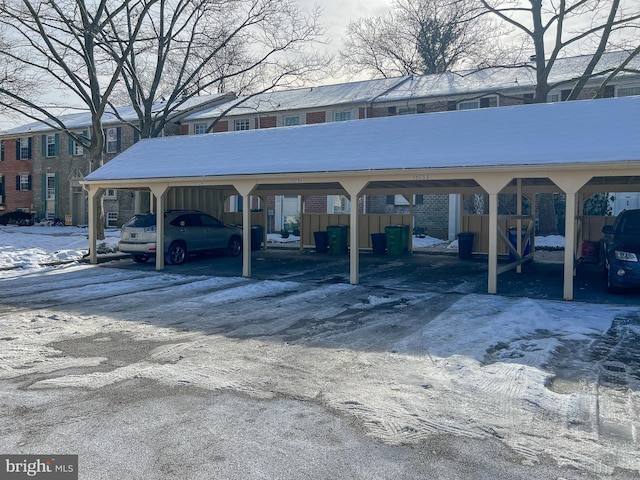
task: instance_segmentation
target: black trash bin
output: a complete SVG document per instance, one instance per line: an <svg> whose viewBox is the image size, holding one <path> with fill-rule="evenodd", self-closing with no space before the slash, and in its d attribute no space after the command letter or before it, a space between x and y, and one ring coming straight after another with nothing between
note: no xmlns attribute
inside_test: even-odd
<svg viewBox="0 0 640 480"><path fill-rule="evenodd" d="M386 233L372 233L371 236L372 245L373 249L373 253L377 255L384 255L386 250Z"/></svg>
<svg viewBox="0 0 640 480"><path fill-rule="evenodd" d="M263 232L265 231L261 225L251 225L251 250L260 250L262 246L264 236Z"/></svg>
<svg viewBox="0 0 640 480"><path fill-rule="evenodd" d="M329 241L328 232L324 231L314 231L315 248L317 253L327 253L328 249L328 243Z"/></svg>
<svg viewBox="0 0 640 480"><path fill-rule="evenodd" d="M473 240L474 234L471 232L462 232L458 234L458 242L459 258L464 259L468 259L472 258Z"/></svg>

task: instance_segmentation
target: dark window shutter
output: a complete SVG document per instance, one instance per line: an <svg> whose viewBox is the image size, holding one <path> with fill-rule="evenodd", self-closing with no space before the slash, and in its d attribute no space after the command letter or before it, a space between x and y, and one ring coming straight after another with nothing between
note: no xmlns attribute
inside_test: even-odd
<svg viewBox="0 0 640 480"><path fill-rule="evenodd" d="M16 176L16 191L20 191L20 176L18 176L20 175Z"/></svg>
<svg viewBox="0 0 640 480"><path fill-rule="evenodd" d="M117 127L117 141L116 152L120 152L121 150L121 127Z"/></svg>
<svg viewBox="0 0 640 480"><path fill-rule="evenodd" d="M31 159L32 157L32 137L29 137L28 140L28 152L27 159Z"/></svg>
<svg viewBox="0 0 640 480"><path fill-rule="evenodd" d="M453 100L447 102L447 110L450 111L457 110L457 102Z"/></svg>
<svg viewBox="0 0 640 480"><path fill-rule="evenodd" d="M422 103L421 104L417 104L416 109L416 113L426 113L426 104Z"/></svg>
<svg viewBox="0 0 640 480"><path fill-rule="evenodd" d="M395 204L395 195L387 195L386 198L386 204L391 205Z"/></svg>
<svg viewBox="0 0 640 480"><path fill-rule="evenodd" d="M415 205L420 205L424 204L424 195L415 195Z"/></svg>
<svg viewBox="0 0 640 480"><path fill-rule="evenodd" d="M42 192L41 205L42 213L43 217L46 217L46 213L47 213L46 209L47 189L47 177L45 173L41 173L41 186Z"/></svg>
<svg viewBox="0 0 640 480"><path fill-rule="evenodd" d="M566 90L562 90L561 93L561 101L566 101L569 96L571 92L572 91L568 89Z"/></svg>
<svg viewBox="0 0 640 480"><path fill-rule="evenodd" d="M613 98L615 95L615 86L613 85L607 85L604 90L603 94L603 98Z"/></svg>
<svg viewBox="0 0 640 480"><path fill-rule="evenodd" d="M387 108L387 115L390 116L396 115L396 108L395 106L391 106Z"/></svg>
<svg viewBox="0 0 640 480"><path fill-rule="evenodd" d="M136 129L134 129L133 134L133 142L136 143L140 140L140 136L138 130Z"/></svg>
<svg viewBox="0 0 640 480"><path fill-rule="evenodd" d="M15 140L16 148L16 155L15 157L18 161L21 157L20 156L20 140L19 138Z"/></svg>
<svg viewBox="0 0 640 480"><path fill-rule="evenodd" d="M55 197L55 207L54 205L55 211L55 218L59 218L59 176L56 172L54 179Z"/></svg>
<svg viewBox="0 0 640 480"><path fill-rule="evenodd" d="M55 148L54 155L57 156L59 155L59 146L60 142L59 135L57 132L55 135Z"/></svg>
<svg viewBox="0 0 640 480"><path fill-rule="evenodd" d="M527 93L523 95L524 100L524 104L529 104L533 103L534 95L533 93Z"/></svg>
<svg viewBox="0 0 640 480"><path fill-rule="evenodd" d="M1 203L4 203L5 187L4 178L5 177L0 175L0 196L4 197L2 198L3 202Z"/></svg>
<svg viewBox="0 0 640 480"><path fill-rule="evenodd" d="M243 196L239 195L235 198L237 198L237 202L236 205L238 213L243 211Z"/></svg>
<svg viewBox="0 0 640 480"><path fill-rule="evenodd" d="M73 155L74 154L74 150L73 148L74 144L74 140L73 140L70 135L68 138L68 153L69 155Z"/></svg>
<svg viewBox="0 0 640 480"><path fill-rule="evenodd" d="M46 157L47 155L47 136L45 135L41 135L41 155L42 157Z"/></svg>
<svg viewBox="0 0 640 480"><path fill-rule="evenodd" d="M490 107L490 98L481 98L480 101L480 108L486 108Z"/></svg>
<svg viewBox="0 0 640 480"><path fill-rule="evenodd" d="M87 140L89 139L88 130L83 130L82 134L83 138L83 139ZM87 154L87 150L83 145L83 154L85 155ZM84 146L84 141L83 144Z"/></svg>
<svg viewBox="0 0 640 480"><path fill-rule="evenodd" d="M30 174L28 177L28 190L32 190L32 177Z"/></svg>

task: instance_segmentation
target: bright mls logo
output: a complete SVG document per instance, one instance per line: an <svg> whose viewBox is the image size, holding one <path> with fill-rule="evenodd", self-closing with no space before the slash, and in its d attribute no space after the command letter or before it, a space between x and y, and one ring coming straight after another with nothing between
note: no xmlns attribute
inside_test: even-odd
<svg viewBox="0 0 640 480"><path fill-rule="evenodd" d="M60 480L78 480L78 455L57 455L53 456L45 455L0 455L0 479L5 480L33 479Z"/></svg>

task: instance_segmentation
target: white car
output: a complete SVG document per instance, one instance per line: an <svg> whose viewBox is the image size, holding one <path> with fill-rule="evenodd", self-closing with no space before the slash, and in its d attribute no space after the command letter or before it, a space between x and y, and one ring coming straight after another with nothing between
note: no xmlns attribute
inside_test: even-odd
<svg viewBox="0 0 640 480"><path fill-rule="evenodd" d="M242 245L242 231L239 227L227 225L210 215L196 210L170 210L165 212L164 252L166 264L182 264L191 253L213 251L224 251L231 256L237 256L241 253ZM157 254L156 231L156 213L146 213L136 215L123 225L118 246L120 251L131 255L133 262L144 263Z"/></svg>

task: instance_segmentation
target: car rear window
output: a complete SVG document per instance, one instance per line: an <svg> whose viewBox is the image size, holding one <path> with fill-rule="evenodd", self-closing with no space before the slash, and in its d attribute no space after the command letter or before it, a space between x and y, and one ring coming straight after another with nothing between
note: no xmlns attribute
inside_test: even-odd
<svg viewBox="0 0 640 480"><path fill-rule="evenodd" d="M124 226L127 227L136 227L141 228L155 226L156 224L156 215L146 214L144 215L136 215L129 220Z"/></svg>
<svg viewBox="0 0 640 480"><path fill-rule="evenodd" d="M632 211L628 211L624 213L620 226L620 233L625 234L640 234L640 210L634 210Z"/></svg>

